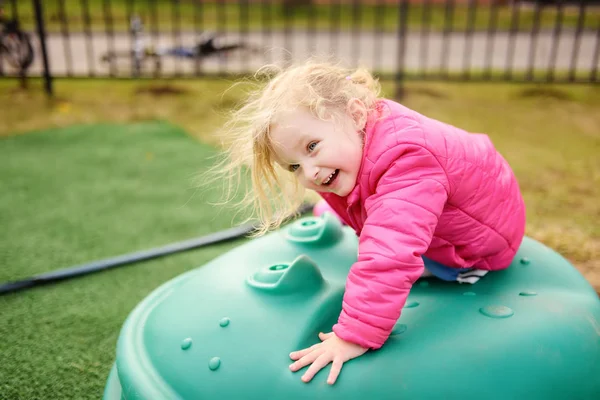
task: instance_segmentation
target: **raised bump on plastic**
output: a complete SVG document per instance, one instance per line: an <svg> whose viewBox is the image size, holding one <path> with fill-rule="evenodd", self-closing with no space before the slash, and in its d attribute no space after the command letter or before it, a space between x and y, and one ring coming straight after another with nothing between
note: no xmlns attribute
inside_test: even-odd
<svg viewBox="0 0 600 400"><path fill-rule="evenodd" d="M526 257L522 257L520 260L520 263L523 265L528 265L530 264L530 260Z"/></svg>
<svg viewBox="0 0 600 400"><path fill-rule="evenodd" d="M283 293L313 291L320 289L323 285L325 281L317 265L307 255L300 255L290 264L280 264L272 265L257 271L247 278L247 283L251 286L272 293Z"/></svg>
<svg viewBox="0 0 600 400"><path fill-rule="evenodd" d="M510 308L505 306L499 305L491 305L482 308L478 311L484 315L493 318L506 318L510 317L514 315L514 311Z"/></svg>
<svg viewBox="0 0 600 400"><path fill-rule="evenodd" d="M537 292L533 291L523 291L518 294L521 296L537 296Z"/></svg>
<svg viewBox="0 0 600 400"><path fill-rule="evenodd" d="M289 264L276 264L260 270L256 272L252 277L252 280L257 283L263 285L275 284L280 280L283 275L285 270L289 268Z"/></svg>
<svg viewBox="0 0 600 400"><path fill-rule="evenodd" d="M396 335L404 333L407 329L407 325L405 324L396 324L393 329L391 334L394 335Z"/></svg>
<svg viewBox="0 0 600 400"><path fill-rule="evenodd" d="M227 317L225 317L220 320L219 324L221 327L225 327L229 325L230 321L231 320Z"/></svg>
<svg viewBox="0 0 600 400"><path fill-rule="evenodd" d="M209 364L208 365L210 370L214 371L218 369L220 367L221 361L219 357L213 357L209 362Z"/></svg>
<svg viewBox="0 0 600 400"><path fill-rule="evenodd" d="M287 231L286 238L290 241L297 243L326 244L333 244L343 237L342 225L339 219L329 212L325 212L321 217L305 217L293 223Z"/></svg>
<svg viewBox="0 0 600 400"><path fill-rule="evenodd" d="M415 301L410 301L405 304L404 308L414 308L418 306L419 306L419 302Z"/></svg>
<svg viewBox="0 0 600 400"><path fill-rule="evenodd" d="M186 350L190 348L192 344L192 340L191 338L187 338L183 340L181 344L181 348L182 350Z"/></svg>

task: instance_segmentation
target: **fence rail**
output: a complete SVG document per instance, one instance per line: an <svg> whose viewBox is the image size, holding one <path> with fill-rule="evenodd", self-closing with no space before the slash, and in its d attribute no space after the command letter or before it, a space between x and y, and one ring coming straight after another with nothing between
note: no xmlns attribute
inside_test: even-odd
<svg viewBox="0 0 600 400"><path fill-rule="evenodd" d="M10 63L10 34L3 28L0 40L0 76L102 77L190 77L249 73L266 63L302 60L312 55L335 58L350 66L367 66L382 78L432 80L492 80L526 82L597 82L600 50L600 4L588 0L520 1L496 0L370 0L366 1L290 0L249 0L227 1L172 0L0 0L3 26L14 20L31 41L33 52L32 62L24 69Z"/></svg>

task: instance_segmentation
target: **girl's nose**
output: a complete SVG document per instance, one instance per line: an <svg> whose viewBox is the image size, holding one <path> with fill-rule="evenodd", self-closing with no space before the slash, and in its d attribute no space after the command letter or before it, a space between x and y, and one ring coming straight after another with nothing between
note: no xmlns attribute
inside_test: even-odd
<svg viewBox="0 0 600 400"><path fill-rule="evenodd" d="M309 181L314 183L318 183L317 181L319 170L319 168L315 166L310 165L306 165L304 169L305 173L305 179Z"/></svg>

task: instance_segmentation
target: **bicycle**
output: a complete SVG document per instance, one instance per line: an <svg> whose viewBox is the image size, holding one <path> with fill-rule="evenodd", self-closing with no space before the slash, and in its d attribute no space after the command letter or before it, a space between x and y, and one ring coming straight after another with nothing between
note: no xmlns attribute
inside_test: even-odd
<svg viewBox="0 0 600 400"><path fill-rule="evenodd" d="M22 76L32 64L34 60L34 52L32 43L29 34L21 30L19 22L15 19L6 19L3 2L0 0L0 59L6 59L8 65L19 71Z"/></svg>
<svg viewBox="0 0 600 400"><path fill-rule="evenodd" d="M146 40L143 36L143 24L141 20L137 15L130 19L130 32L132 39L132 46L130 51L111 51L107 52L101 56L101 61L105 63L115 63L121 60L130 62L134 76L139 76L142 72L143 67L149 60L153 61L155 71L158 72L162 69L162 57L173 57L181 59L197 60L207 58L212 56L227 57L230 53L235 52L246 51L252 53L258 53L261 49L243 42L219 45L215 44L218 38L215 34L204 32L200 37L197 43L193 46L155 47L151 45L146 45Z"/></svg>

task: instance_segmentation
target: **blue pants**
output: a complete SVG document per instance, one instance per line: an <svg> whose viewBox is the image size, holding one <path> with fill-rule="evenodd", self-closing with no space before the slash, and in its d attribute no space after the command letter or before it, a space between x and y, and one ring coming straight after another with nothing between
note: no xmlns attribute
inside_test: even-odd
<svg viewBox="0 0 600 400"><path fill-rule="evenodd" d="M471 268L455 268L446 266L430 259L422 255L424 261L426 270L436 277L446 281L457 281L461 283L475 283L489 271L484 270L480 270L473 267Z"/></svg>

